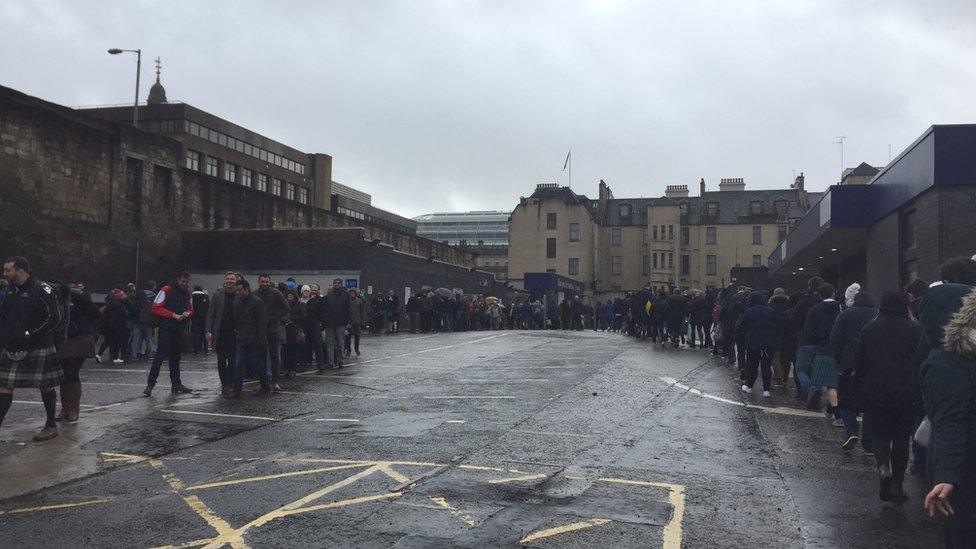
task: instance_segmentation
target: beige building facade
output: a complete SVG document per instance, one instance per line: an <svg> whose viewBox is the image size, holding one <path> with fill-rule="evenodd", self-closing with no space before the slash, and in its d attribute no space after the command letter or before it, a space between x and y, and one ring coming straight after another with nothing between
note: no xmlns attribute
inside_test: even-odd
<svg viewBox="0 0 976 549"><path fill-rule="evenodd" d="M617 199L602 180L595 200L578 194L567 188L552 184L539 185L531 196L522 198L509 219L509 280L520 281L526 272L552 272L578 280L595 296L638 290L648 283L657 288L718 288L730 284L732 267L762 267L771 253L809 206L811 198L804 188L802 173L789 189L746 191L743 179L723 179L717 191L706 191L704 179L699 183L699 196L692 197L687 185L669 185L663 198Z"/></svg>

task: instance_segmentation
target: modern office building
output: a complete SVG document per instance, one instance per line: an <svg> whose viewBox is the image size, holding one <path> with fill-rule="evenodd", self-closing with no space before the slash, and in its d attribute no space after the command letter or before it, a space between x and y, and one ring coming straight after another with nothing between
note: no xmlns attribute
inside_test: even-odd
<svg viewBox="0 0 976 549"><path fill-rule="evenodd" d="M790 188L767 190L747 190L742 178L721 179L718 191L706 191L704 179L699 184L699 196L691 198L687 185L669 185L663 198L615 198L609 186L600 180L597 199L592 199L555 184L542 184L528 197L522 199L511 215L509 226L509 280L517 283L528 272L550 272L582 281L589 292L596 295L636 290L649 282L654 288L693 287L704 289L725 286L731 282L730 270L734 267L763 267L770 253L818 195L804 190L804 177L801 173Z"/></svg>
<svg viewBox="0 0 976 549"><path fill-rule="evenodd" d="M865 164L845 174L842 182L856 183L831 186L811 207L788 236L768 257L771 274L816 274L842 288L856 281L877 297L884 291L896 291L917 278L931 282L939 279L939 266L945 261L959 257L971 257L976 250L976 214L976 124L930 126L920 137L880 171ZM850 180L859 176L870 181Z"/></svg>
<svg viewBox="0 0 976 549"><path fill-rule="evenodd" d="M459 246L474 251L478 256L478 267L495 274L498 279L507 278L508 254L508 220L511 212L501 211L470 211L466 212L434 213L422 215L414 218L417 224L417 235L450 245Z"/></svg>

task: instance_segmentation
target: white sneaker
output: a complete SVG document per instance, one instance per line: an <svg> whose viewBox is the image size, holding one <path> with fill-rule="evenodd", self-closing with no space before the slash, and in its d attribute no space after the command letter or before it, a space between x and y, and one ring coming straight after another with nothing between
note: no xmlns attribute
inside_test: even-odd
<svg viewBox="0 0 976 549"><path fill-rule="evenodd" d="M102 363L102 359L101 355L96 354L94 357L97 363L101 364Z"/></svg>
<svg viewBox="0 0 976 549"><path fill-rule="evenodd" d="M743 384L741 387L741 391L746 394L751 394L752 392L752 388L748 387L747 385Z"/></svg>
<svg viewBox="0 0 976 549"><path fill-rule="evenodd" d="M120 358L118 358L111 361L115 364L123 364L124 362L124 360Z"/></svg>
<svg viewBox="0 0 976 549"><path fill-rule="evenodd" d="M762 396L765 398L770 398L771 396L771 395L770 391L763 391L763 392Z"/></svg>

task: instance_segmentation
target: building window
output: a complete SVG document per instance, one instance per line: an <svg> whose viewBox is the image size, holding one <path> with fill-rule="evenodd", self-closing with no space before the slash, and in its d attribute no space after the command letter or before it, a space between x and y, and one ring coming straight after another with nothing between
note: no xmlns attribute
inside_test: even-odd
<svg viewBox="0 0 976 549"><path fill-rule="evenodd" d="M621 242L622 230L619 228L611 228L611 246L620 246Z"/></svg>
<svg viewBox="0 0 976 549"><path fill-rule="evenodd" d="M556 238L547 238L546 243L546 258L556 258Z"/></svg>
<svg viewBox="0 0 976 549"><path fill-rule="evenodd" d="M762 265L762 256L760 255L753 255L752 258L752 267L757 268L761 267Z"/></svg>
<svg viewBox="0 0 976 549"><path fill-rule="evenodd" d="M719 211L719 202L706 202L705 207L706 205L706 215L710 216L714 216L718 215Z"/></svg>
<svg viewBox="0 0 976 549"><path fill-rule="evenodd" d="M690 212L690 204L686 202L682 202L679 206L681 216L687 216Z"/></svg>
<svg viewBox="0 0 976 549"><path fill-rule="evenodd" d="M611 257L611 275L622 275L622 256L615 255Z"/></svg>
<svg viewBox="0 0 976 549"><path fill-rule="evenodd" d="M188 149L186 152L186 158L185 162L186 168L195 171L199 171L200 157L200 153Z"/></svg>
<svg viewBox="0 0 976 549"><path fill-rule="evenodd" d="M781 242L786 239L788 230L786 226L781 226L777 227L778 233L778 242Z"/></svg>
<svg viewBox="0 0 976 549"><path fill-rule="evenodd" d="M674 240L674 225L669 225L668 228L669 240Z"/></svg>
<svg viewBox="0 0 976 549"><path fill-rule="evenodd" d="M208 156L206 159L205 173L210 176L219 177L218 163L218 159L214 157Z"/></svg>
<svg viewBox="0 0 976 549"><path fill-rule="evenodd" d="M717 245L717 227L711 226L713 227L706 227L706 245Z"/></svg>
<svg viewBox="0 0 976 549"><path fill-rule="evenodd" d="M273 178L272 189L272 194L278 196L282 196L283 181L277 178Z"/></svg>
<svg viewBox="0 0 976 549"><path fill-rule="evenodd" d="M789 210L789 200L778 199L780 200L775 200L773 204L775 212L780 215L786 215Z"/></svg>
<svg viewBox="0 0 976 549"><path fill-rule="evenodd" d="M627 218L631 217L632 208L630 204L621 204L619 207L619 216L622 218Z"/></svg>
<svg viewBox="0 0 976 549"><path fill-rule="evenodd" d="M681 227L681 246L690 246L690 227Z"/></svg>
<svg viewBox="0 0 976 549"><path fill-rule="evenodd" d="M668 252L668 268L673 270L674 268L674 260L673 262L674 255L672 252Z"/></svg>
<svg viewBox="0 0 976 549"><path fill-rule="evenodd" d="M580 262L579 258L569 258L568 263L568 269L569 275L579 275L580 267Z"/></svg>
<svg viewBox="0 0 976 549"><path fill-rule="evenodd" d="M569 223L569 242L578 242L580 239L580 227L579 223Z"/></svg>
<svg viewBox="0 0 976 549"><path fill-rule="evenodd" d="M900 226L901 239L901 250L911 250L915 248L917 244L917 229L916 212L914 209L903 213ZM910 283L913 279L908 281Z"/></svg>
<svg viewBox="0 0 976 549"><path fill-rule="evenodd" d="M258 173L258 183L257 190L264 192L268 192L268 176L262 173Z"/></svg>
<svg viewBox="0 0 976 549"><path fill-rule="evenodd" d="M682 255L681 258L680 272L681 276L690 276L690 255Z"/></svg>
<svg viewBox="0 0 976 549"><path fill-rule="evenodd" d="M557 229L557 214L551 212L547 214L547 223L546 228L550 230Z"/></svg>
<svg viewBox="0 0 976 549"><path fill-rule="evenodd" d="M241 184L246 187L252 187L252 180L253 174L252 170L244 168L246 169L242 169L242 175Z"/></svg>
<svg viewBox="0 0 976 549"><path fill-rule="evenodd" d="M556 273L556 269L548 268L550 269L546 269L547 274L548 273L552 273L554 274Z"/></svg>
<svg viewBox="0 0 976 549"><path fill-rule="evenodd" d="M762 244L762 226L753 226L753 235L752 240L753 238L753 244Z"/></svg>
<svg viewBox="0 0 976 549"><path fill-rule="evenodd" d="M225 165L224 174L224 178L228 181L232 182L236 182L237 176L237 165L227 162Z"/></svg>
<svg viewBox="0 0 976 549"><path fill-rule="evenodd" d="M647 228L648 227L643 227L642 230L642 243L645 245L649 243L649 232Z"/></svg>
<svg viewBox="0 0 976 549"><path fill-rule="evenodd" d="M287 183L286 188L286 198L293 201L296 200L296 188L295 184L291 183Z"/></svg>
<svg viewBox="0 0 976 549"><path fill-rule="evenodd" d="M706 255L706 275L716 276L717 272L717 255Z"/></svg>
<svg viewBox="0 0 976 549"><path fill-rule="evenodd" d="M300 187L299 190L299 202L303 204L308 204L308 189L304 187Z"/></svg>
<svg viewBox="0 0 976 549"><path fill-rule="evenodd" d="M649 274L651 261L649 255L643 255L642 268L642 274L646 276Z"/></svg>
<svg viewBox="0 0 976 549"><path fill-rule="evenodd" d="M655 253L652 253L652 257L653 269L658 269L658 255L655 251Z"/></svg>
<svg viewBox="0 0 976 549"><path fill-rule="evenodd" d="M750 201L750 215L761 215L763 212L763 201Z"/></svg>
<svg viewBox="0 0 976 549"><path fill-rule="evenodd" d="M658 229L657 225L653 225L655 226L652 226L652 239L657 241L658 237Z"/></svg>

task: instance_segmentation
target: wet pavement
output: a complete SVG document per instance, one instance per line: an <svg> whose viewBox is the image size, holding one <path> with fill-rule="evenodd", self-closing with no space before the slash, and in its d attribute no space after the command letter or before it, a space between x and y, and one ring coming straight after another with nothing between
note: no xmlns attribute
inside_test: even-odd
<svg viewBox="0 0 976 549"><path fill-rule="evenodd" d="M44 418L36 391L20 390L0 432L0 529L4 546L15 547L457 547L514 546L547 547L940 547L940 527L921 513L922 483L910 478L906 486L911 498L904 506L878 502L873 458L840 449L841 433L819 414L804 411L780 388L771 400L739 394L734 370L700 350L660 348L615 334L587 332L475 332L453 334L387 336L364 339L363 356L325 375L307 373L283 382L284 392L267 398L220 399L212 358L187 357L182 381L198 392L173 398L164 372L152 398L141 398L147 364L85 365L82 420L48 443L28 442Z"/></svg>

